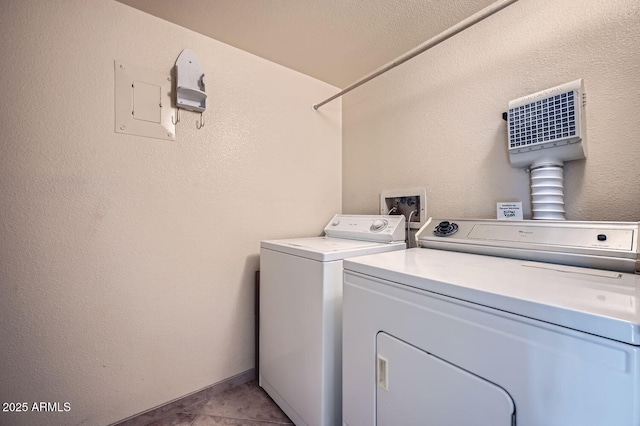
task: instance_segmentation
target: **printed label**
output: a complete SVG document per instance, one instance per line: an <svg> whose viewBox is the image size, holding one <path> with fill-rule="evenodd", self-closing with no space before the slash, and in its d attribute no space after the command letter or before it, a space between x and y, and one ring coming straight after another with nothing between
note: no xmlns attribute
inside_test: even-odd
<svg viewBox="0 0 640 426"><path fill-rule="evenodd" d="M497 220L523 220L522 203L520 202L498 202L497 205Z"/></svg>

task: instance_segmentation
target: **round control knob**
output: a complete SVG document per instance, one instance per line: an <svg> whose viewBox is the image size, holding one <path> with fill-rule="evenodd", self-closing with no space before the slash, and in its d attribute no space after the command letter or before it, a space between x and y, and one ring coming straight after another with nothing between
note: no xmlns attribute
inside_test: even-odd
<svg viewBox="0 0 640 426"><path fill-rule="evenodd" d="M331 225L334 226L338 226L340 224L340 220L336 220L334 221L333 221Z"/></svg>
<svg viewBox="0 0 640 426"><path fill-rule="evenodd" d="M388 223L386 220L380 219L374 219L370 227L370 231L377 232L381 231L386 227Z"/></svg>
<svg viewBox="0 0 640 426"><path fill-rule="evenodd" d="M441 221L435 228L433 232L435 236L442 237L446 237L455 234L458 230L458 225L455 223L447 221Z"/></svg>

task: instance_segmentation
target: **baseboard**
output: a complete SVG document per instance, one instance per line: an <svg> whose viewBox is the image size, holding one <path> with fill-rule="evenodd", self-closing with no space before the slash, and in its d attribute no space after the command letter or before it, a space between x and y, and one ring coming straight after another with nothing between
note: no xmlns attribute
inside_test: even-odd
<svg viewBox="0 0 640 426"><path fill-rule="evenodd" d="M251 381L256 378L255 368L248 370L214 384L171 401L112 424L111 426L143 426L172 414L176 412L199 402L210 399L213 396L227 390Z"/></svg>

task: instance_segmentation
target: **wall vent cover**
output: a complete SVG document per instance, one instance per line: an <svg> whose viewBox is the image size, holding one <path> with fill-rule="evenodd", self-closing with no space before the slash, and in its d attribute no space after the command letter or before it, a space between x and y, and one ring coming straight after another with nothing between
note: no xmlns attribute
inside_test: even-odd
<svg viewBox="0 0 640 426"><path fill-rule="evenodd" d="M550 157L554 160L562 162L585 158L586 150L583 143L584 133L584 117L583 108L585 100L582 79L580 79L509 102L508 117L508 146L511 164L516 167L526 167L531 165L542 157ZM553 147L553 152L547 151Z"/></svg>

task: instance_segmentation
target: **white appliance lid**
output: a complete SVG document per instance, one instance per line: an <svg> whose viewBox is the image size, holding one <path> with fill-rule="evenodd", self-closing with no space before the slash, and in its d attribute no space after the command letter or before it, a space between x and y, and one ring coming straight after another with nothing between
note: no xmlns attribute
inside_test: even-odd
<svg viewBox="0 0 640 426"><path fill-rule="evenodd" d="M345 260L344 270L357 272L423 290L478 304L607 338L640 346L640 275L594 269L431 249L418 248Z"/></svg>
<svg viewBox="0 0 640 426"><path fill-rule="evenodd" d="M328 237L311 237L309 238L302 238L275 240L267 240L261 242L261 248L268 249L306 258L321 261L325 261L340 260L345 258L406 248L405 242L385 243L375 242Z"/></svg>

